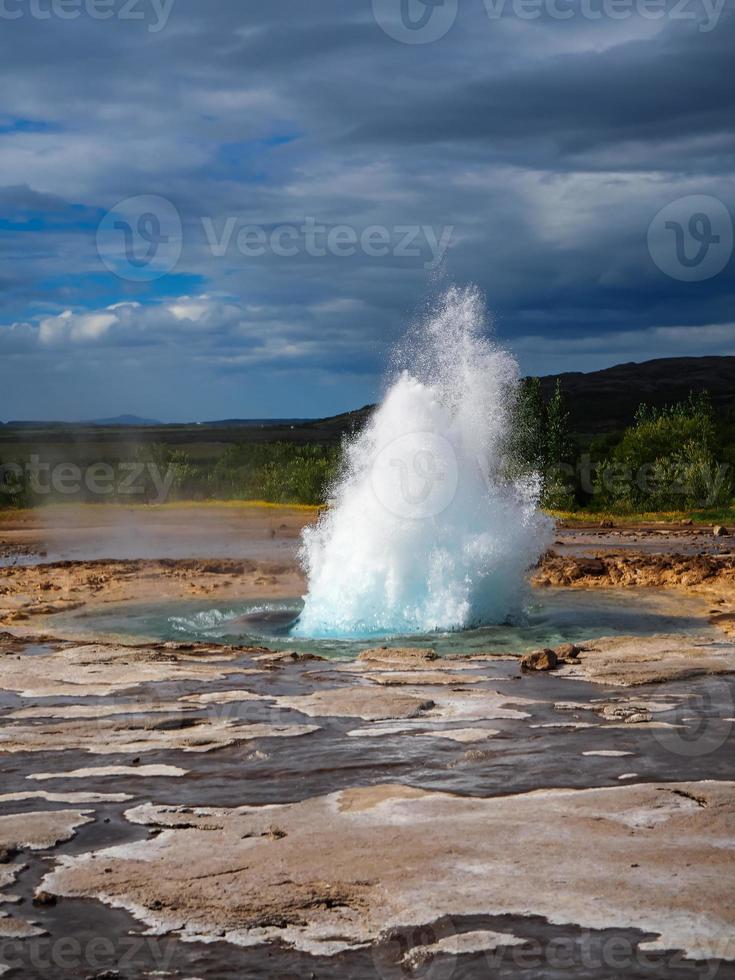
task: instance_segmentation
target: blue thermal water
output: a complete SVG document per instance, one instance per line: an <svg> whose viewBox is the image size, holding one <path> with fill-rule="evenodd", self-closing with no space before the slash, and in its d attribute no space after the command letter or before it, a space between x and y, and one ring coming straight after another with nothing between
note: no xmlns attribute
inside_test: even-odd
<svg viewBox="0 0 735 980"><path fill-rule="evenodd" d="M431 646L441 655L452 653L521 653L544 646L555 646L563 642L583 642L605 635L649 635L657 633L701 632L703 628L701 599L654 590L636 589L635 603L631 603L629 590L577 590L547 588L528 591L526 606L513 624L490 625L470 630L389 635L380 641L395 645ZM95 610L78 610L57 616L54 622L80 636L134 637L155 640L266 645L273 649L316 653L324 656L351 658L376 641L352 634L348 637L306 638L293 636L292 625L302 608L301 600L236 601L213 608L211 599L173 600L145 603L112 603Z"/></svg>

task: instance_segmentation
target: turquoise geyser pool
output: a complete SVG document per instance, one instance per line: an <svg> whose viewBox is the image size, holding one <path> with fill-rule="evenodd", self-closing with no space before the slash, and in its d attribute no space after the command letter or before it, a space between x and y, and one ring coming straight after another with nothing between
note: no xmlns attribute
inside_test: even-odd
<svg viewBox="0 0 735 980"><path fill-rule="evenodd" d="M656 590L593 590L545 589L532 591L521 621L455 632L402 635L370 635L362 637L304 637L291 634L302 607L301 600L245 601L216 605L210 600L182 600L159 603L121 603L94 610L82 610L54 617L54 624L72 635L248 645L261 644L277 650L292 649L334 657L352 657L370 645L432 646L441 656L451 653L522 653L534 648L588 640L607 635L650 635L656 633L693 632L707 629L702 600Z"/></svg>

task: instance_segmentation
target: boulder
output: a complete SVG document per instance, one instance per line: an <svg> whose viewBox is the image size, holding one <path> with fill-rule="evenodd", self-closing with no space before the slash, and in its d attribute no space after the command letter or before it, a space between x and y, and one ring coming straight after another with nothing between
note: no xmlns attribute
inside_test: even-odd
<svg viewBox="0 0 735 980"><path fill-rule="evenodd" d="M38 890L33 899L33 905L38 907L51 906L55 906L57 903L57 899L55 895L43 890Z"/></svg>
<svg viewBox="0 0 735 980"><path fill-rule="evenodd" d="M713 528L713 536L717 537L728 536L729 532L727 528L723 526L718 525Z"/></svg>
<svg viewBox="0 0 735 980"><path fill-rule="evenodd" d="M564 643L553 649L556 654L559 661L570 661L574 662L578 661L581 648L572 643Z"/></svg>
<svg viewBox="0 0 735 980"><path fill-rule="evenodd" d="M524 656L521 661L521 669L525 671L548 671L556 668L559 662L556 654L553 649L546 648L538 650Z"/></svg>

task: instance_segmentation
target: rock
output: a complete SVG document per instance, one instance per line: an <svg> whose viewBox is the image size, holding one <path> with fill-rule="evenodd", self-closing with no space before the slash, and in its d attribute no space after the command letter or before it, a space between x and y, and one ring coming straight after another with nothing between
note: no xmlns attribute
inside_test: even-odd
<svg viewBox="0 0 735 980"><path fill-rule="evenodd" d="M301 663L326 660L325 657L309 653L300 653L294 650L289 651L265 652L252 658L260 662L277 664L278 663Z"/></svg>
<svg viewBox="0 0 735 980"><path fill-rule="evenodd" d="M57 897L48 892L41 890L36 893L33 899L33 905L39 907L46 907L55 906L57 903Z"/></svg>
<svg viewBox="0 0 735 980"><path fill-rule="evenodd" d="M521 670L528 671L534 670L539 671L547 671L555 669L558 665L558 657L553 649L546 648L541 650L536 651L523 657L521 661Z"/></svg>
<svg viewBox="0 0 735 980"><path fill-rule="evenodd" d="M358 660L365 661L377 661L386 663L405 662L429 662L437 659L437 653L431 648L397 648L381 647L379 648L371 648L363 651L358 655Z"/></svg>
<svg viewBox="0 0 735 980"><path fill-rule="evenodd" d="M723 526L718 525L713 528L713 536L717 537L728 536L729 532L727 528Z"/></svg>
<svg viewBox="0 0 735 980"><path fill-rule="evenodd" d="M554 652L555 652L559 661L567 661L578 662L581 648L572 643L565 643L554 648Z"/></svg>
<svg viewBox="0 0 735 980"><path fill-rule="evenodd" d="M631 704L612 704L604 706L601 712L602 717L611 721L621 721L627 724L637 724L648 723L652 721L651 713L639 705Z"/></svg>

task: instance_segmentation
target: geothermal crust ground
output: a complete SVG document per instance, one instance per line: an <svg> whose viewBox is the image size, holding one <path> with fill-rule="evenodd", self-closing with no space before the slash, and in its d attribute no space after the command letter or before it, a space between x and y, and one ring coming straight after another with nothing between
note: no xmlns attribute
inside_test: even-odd
<svg viewBox="0 0 735 980"><path fill-rule="evenodd" d="M735 776L733 772L735 568L729 542L690 528L558 529L555 547L532 574L538 588L621 589L633 603L642 588L696 607L701 626L684 632L595 639L576 648L559 648L556 671L521 670L519 656L484 653L437 658L433 650L367 642L356 660L327 660L259 646L161 642L74 634L74 616L143 599L291 597L304 589L295 558L298 530L313 513L270 509L220 510L223 541L238 533L241 552L204 555L191 545L195 558L166 555L166 528L177 519L176 548L197 512L174 518L168 510L146 512L147 535L158 533L158 554L115 561L100 557L108 527L81 533L73 562L57 553L72 544L30 517L1 529L5 567L0 570L0 743L0 971L17 977L138 976L209 977L275 976L362 977L557 977L563 952L565 977L735 977ZM215 509L200 515L216 527Z"/></svg>

